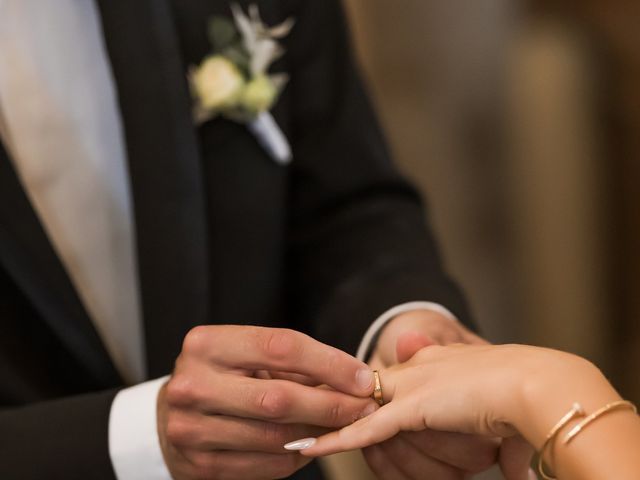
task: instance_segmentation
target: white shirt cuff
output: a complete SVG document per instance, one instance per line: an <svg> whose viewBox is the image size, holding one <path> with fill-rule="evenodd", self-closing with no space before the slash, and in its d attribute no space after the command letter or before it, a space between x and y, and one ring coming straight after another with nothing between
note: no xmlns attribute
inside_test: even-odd
<svg viewBox="0 0 640 480"><path fill-rule="evenodd" d="M447 309L441 305L433 302L419 301L414 301L398 305L386 311L375 320L368 329L359 345L356 357L364 362L370 350L372 341L374 340L380 331L390 320L403 313L416 310L429 310L439 313L453 321L457 321L457 318Z"/></svg>
<svg viewBox="0 0 640 480"><path fill-rule="evenodd" d="M115 397L111 407L109 421L109 453L117 480L173 480L165 464L157 432L157 395L163 384L167 381L169 377L163 377L158 379L142 383L120 391Z"/></svg>

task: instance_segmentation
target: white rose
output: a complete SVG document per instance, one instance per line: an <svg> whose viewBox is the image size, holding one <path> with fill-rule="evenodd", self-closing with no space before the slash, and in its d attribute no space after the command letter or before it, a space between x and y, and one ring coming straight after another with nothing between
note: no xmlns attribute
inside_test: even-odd
<svg viewBox="0 0 640 480"><path fill-rule="evenodd" d="M245 83L241 72L233 63L224 57L219 55L207 57L196 70L191 74L191 83L202 107L209 110L221 109L231 107L236 103Z"/></svg>
<svg viewBox="0 0 640 480"><path fill-rule="evenodd" d="M247 83L239 99L240 104L249 112L256 113L269 110L274 102L278 92L277 88L273 81L266 75L260 74Z"/></svg>

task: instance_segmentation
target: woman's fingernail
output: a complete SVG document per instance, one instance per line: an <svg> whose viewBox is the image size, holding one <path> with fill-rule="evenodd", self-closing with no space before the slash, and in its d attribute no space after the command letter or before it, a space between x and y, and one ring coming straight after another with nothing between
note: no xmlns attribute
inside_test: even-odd
<svg viewBox="0 0 640 480"><path fill-rule="evenodd" d="M317 439L312 437L308 437L310 438L305 438L293 441L288 443L284 445L284 448L288 450L303 450L311 447L316 443Z"/></svg>
<svg viewBox="0 0 640 480"><path fill-rule="evenodd" d="M529 469L528 474L529 480L538 480L538 477L535 472L531 469Z"/></svg>
<svg viewBox="0 0 640 480"><path fill-rule="evenodd" d="M357 385L364 389L370 389L373 383L373 374L371 370L367 368L363 369L357 370L356 377L356 381Z"/></svg>

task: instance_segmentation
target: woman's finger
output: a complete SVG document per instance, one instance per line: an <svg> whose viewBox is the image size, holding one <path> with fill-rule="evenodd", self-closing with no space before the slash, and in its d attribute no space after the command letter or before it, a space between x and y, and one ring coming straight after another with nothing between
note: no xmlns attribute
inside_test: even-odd
<svg viewBox="0 0 640 480"><path fill-rule="evenodd" d="M316 439L296 445L286 445L286 449L298 449L306 456L322 456L344 451L359 449L379 443L397 434L400 430L400 419L404 417L403 413L407 411L402 402L398 402L391 404L387 404L372 414L348 426L320 437Z"/></svg>

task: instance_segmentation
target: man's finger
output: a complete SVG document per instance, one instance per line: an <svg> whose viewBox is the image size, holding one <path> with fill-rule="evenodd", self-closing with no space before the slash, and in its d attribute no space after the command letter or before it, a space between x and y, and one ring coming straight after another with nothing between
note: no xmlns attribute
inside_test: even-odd
<svg viewBox="0 0 640 480"><path fill-rule="evenodd" d="M431 478L442 480L464 480L465 473L460 469L437 460L432 457L426 455L417 449L400 434L380 444L380 446L386 455L389 462L393 463L406 477L412 480L421 480Z"/></svg>
<svg viewBox="0 0 640 480"><path fill-rule="evenodd" d="M535 452L534 448L521 436L517 435L502 439L499 456L499 462L500 468L506 480L520 480L532 478L529 475L531 460Z"/></svg>
<svg viewBox="0 0 640 480"><path fill-rule="evenodd" d="M227 325L225 326L204 326L193 328L185 338L183 352L206 358L217 364L236 369L281 371L300 374L313 378L320 384L324 383L342 392L362 397L368 397L373 392L373 377L370 367L345 352L317 341L310 337L297 331L286 329Z"/></svg>
<svg viewBox="0 0 640 480"><path fill-rule="evenodd" d="M434 344L435 342L423 333L415 331L408 332L405 332L399 335L396 344L396 355L398 363L403 363L409 360L416 353L423 348Z"/></svg>
<svg viewBox="0 0 640 480"><path fill-rule="evenodd" d="M468 330L465 330L464 336L466 343L474 345L490 345L490 342L489 342L476 334Z"/></svg>
<svg viewBox="0 0 640 480"><path fill-rule="evenodd" d="M287 478L307 463L309 459L293 454L273 454L257 452L224 451L204 452L190 452L185 453L185 457L190 461L195 478L221 478L242 480L246 479L267 480L279 478Z"/></svg>
<svg viewBox="0 0 640 480"><path fill-rule="evenodd" d="M322 436L316 439L312 445L301 450L302 455L314 457L329 455L335 453L363 448L382 442L396 435L399 431L398 418L402 417L402 411L406 408L402 401L391 404L387 404L369 416L341 429Z"/></svg>
<svg viewBox="0 0 640 480"><path fill-rule="evenodd" d="M483 436L440 431L427 429L416 432L403 432L400 436L410 443L424 455L432 457L442 462L472 473L479 473L486 470L496 463L500 443L499 439Z"/></svg>
<svg viewBox="0 0 640 480"><path fill-rule="evenodd" d="M369 466L379 479L384 480L409 480L395 464L389 460L389 458L380 445L373 445L363 450L363 454L366 461Z"/></svg>
<svg viewBox="0 0 640 480"><path fill-rule="evenodd" d="M288 453L283 447L284 444L303 437L316 436L326 433L326 429L297 424L279 424L257 420L220 415L206 416L184 411L175 413L167 429L172 445L179 447L183 446L190 449L206 452L217 450L245 451L281 454Z"/></svg>
<svg viewBox="0 0 640 480"><path fill-rule="evenodd" d="M327 427L338 428L351 423L375 410L376 404L372 399L355 397L325 388L311 387L283 380L266 380L228 374L211 372L202 367L202 373L192 372L190 376L184 378L176 373L167 386L167 401L173 406L179 408L193 408L205 415L225 415L264 420L276 423L297 423Z"/></svg>
<svg viewBox="0 0 640 480"><path fill-rule="evenodd" d="M318 381L309 376L295 373L276 371L269 371L268 374L268 378L273 379L277 379L286 380L304 385L311 386L319 386L320 384Z"/></svg>

